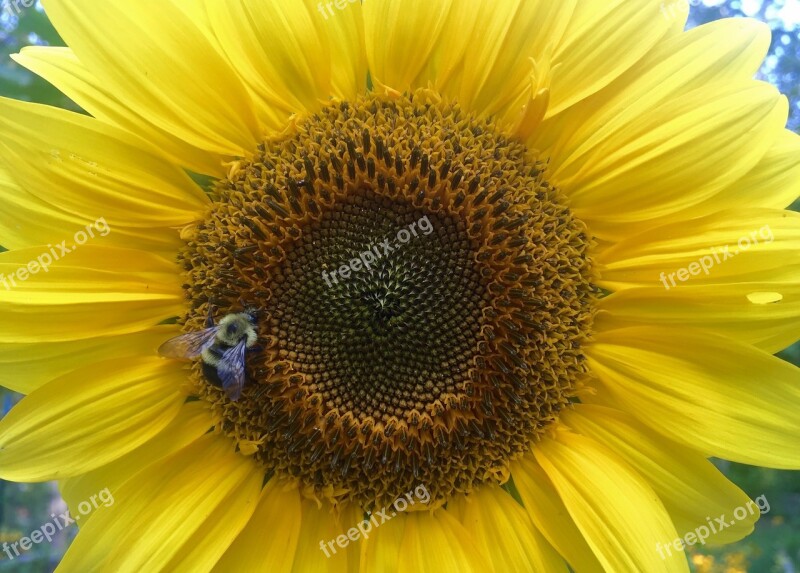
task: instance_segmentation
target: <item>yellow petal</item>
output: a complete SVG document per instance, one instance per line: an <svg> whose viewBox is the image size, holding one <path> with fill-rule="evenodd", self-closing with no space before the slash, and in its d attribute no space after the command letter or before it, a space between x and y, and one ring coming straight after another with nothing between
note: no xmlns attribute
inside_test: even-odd
<svg viewBox="0 0 800 573"><path fill-rule="evenodd" d="M53 380L25 398L0 421L0 476L4 479L18 481L41 481L73 476L104 465L140 446L164 429L177 414L185 397L180 388L186 377L180 367L157 358L143 358L136 360L112 361L90 365Z"/></svg>
<svg viewBox="0 0 800 573"><path fill-rule="evenodd" d="M728 480L714 465L697 452L667 439L620 411L595 405L577 404L575 408L562 411L561 420L572 429L605 445L645 478L664 504L672 519L680 537L701 527L706 529L706 535L701 544L721 545L738 541L751 533L760 514L756 506L745 493ZM711 531L708 526L711 520L721 516L729 524L723 529ZM732 519L739 507L752 507L755 511L748 511L744 519Z"/></svg>
<svg viewBox="0 0 800 573"><path fill-rule="evenodd" d="M743 283L787 283L800 281L800 213L767 209L738 209L719 212L712 216L663 225L627 239L599 252L595 257L601 272L600 285L612 291L639 286L668 286L677 290L686 286Z"/></svg>
<svg viewBox="0 0 800 573"><path fill-rule="evenodd" d="M301 506L301 523L299 536L291 571L295 573L345 573L351 571L357 571L360 552L359 541L348 537L348 530L356 525L356 516L350 511L340 513L327 503L323 503L322 507L307 499L303 499ZM327 544L334 541L332 545Z"/></svg>
<svg viewBox="0 0 800 573"><path fill-rule="evenodd" d="M249 520L258 501L263 473L251 459L235 453L232 442L216 434L207 434L183 450L148 467L113 492L114 502L111 506L98 508L82 528L61 562L58 571L70 572L116 571L120 573L150 571L196 572L206 570L220 558Z"/></svg>
<svg viewBox="0 0 800 573"><path fill-rule="evenodd" d="M370 0L363 5L367 56L372 79L376 87L401 92L415 86L415 80L426 67L440 42L450 37L443 34L449 22L458 19L456 3L452 0Z"/></svg>
<svg viewBox="0 0 800 573"><path fill-rule="evenodd" d="M174 419L159 433L139 447L112 461L88 472L63 480L60 484L61 495L75 514L80 502L89 499L91 495L107 488L111 491L117 491L120 486L154 463L183 449L209 431L213 423L207 404L202 401L183 403Z"/></svg>
<svg viewBox="0 0 800 573"><path fill-rule="evenodd" d="M326 22L326 29L330 38L329 47L331 54L331 72L332 94L340 99L351 100L366 92L368 70L366 54L363 10L360 2L350 2L347 8L339 11L334 18Z"/></svg>
<svg viewBox="0 0 800 573"><path fill-rule="evenodd" d="M251 573L291 573L301 526L301 497L296 485L286 485L272 478L263 489L257 506L249 522L212 570L221 573L237 571Z"/></svg>
<svg viewBox="0 0 800 573"><path fill-rule="evenodd" d="M0 141L4 146L3 159L18 184L40 199L65 212L95 218L103 216L111 227L147 227L152 234L160 231L151 228L184 225L198 218L208 204L208 199L182 170L165 160L128 133L83 115L51 107L0 98Z"/></svg>
<svg viewBox="0 0 800 573"><path fill-rule="evenodd" d="M714 213L719 210L720 202L731 207L756 209L761 208L783 209L791 205L800 195L800 135L783 129L778 138L759 163L743 177L714 197L701 204L694 206L691 212L701 215Z"/></svg>
<svg viewBox="0 0 800 573"><path fill-rule="evenodd" d="M277 132L285 126L290 115L301 112L313 113L334 94L334 79L340 92L352 97L366 89L365 53L354 51L362 46L361 19L361 5L351 3L331 14L325 5L312 0L297 2L228 3L222 0L206 0L211 26L228 58L260 104L258 108L264 124ZM355 75L364 72L360 79ZM354 89L359 83L361 90Z"/></svg>
<svg viewBox="0 0 800 573"><path fill-rule="evenodd" d="M121 98L116 97L112 89L102 81L76 58L71 48L59 47L32 46L23 48L20 53L11 55L12 59L54 86L94 117L138 135L159 150L173 162L192 171L218 177L226 175L220 155L196 147L179 138L175 134L152 123L138 114Z"/></svg>
<svg viewBox="0 0 800 573"><path fill-rule="evenodd" d="M457 515L459 520L470 533L478 548L491 564L492 570L499 571L539 571L556 573L568 571L566 563L545 539L533 524L524 509L506 492L497 486L484 486L469 496L456 497L448 502L448 510Z"/></svg>
<svg viewBox="0 0 800 573"><path fill-rule="evenodd" d="M734 340L681 328L661 327L657 329L642 327L598 333L595 343L587 349L588 365L616 400L645 424L673 440L712 456L755 465L788 469L800 468L800 420L796 414L800 401L800 370L787 362Z"/></svg>
<svg viewBox="0 0 800 573"><path fill-rule="evenodd" d="M113 2L98 4L92 0L48 0L44 3L47 14L60 35L73 50L78 59L118 98L124 99L139 118L175 135L192 146L224 156L241 156L254 152L260 137L260 130L249 95L231 66L215 48L203 30L203 22L195 22L172 0L140 0L135 9Z"/></svg>
<svg viewBox="0 0 800 573"><path fill-rule="evenodd" d="M691 6L690 2L686 0L665 0L661 2L661 14L672 24L666 36L672 37L684 34Z"/></svg>
<svg viewBox="0 0 800 573"><path fill-rule="evenodd" d="M135 250L101 247L88 244L80 246L66 244L72 251L62 255L59 245L4 252L0 256L0 343L37 343L76 340L139 332L183 312L184 300L175 263L157 256ZM52 264L44 273L45 256L49 256ZM40 268L30 266L31 261L40 263ZM36 269L35 275L25 269Z"/></svg>
<svg viewBox="0 0 800 573"><path fill-rule="evenodd" d="M707 87L710 82L730 82L753 78L768 50L771 38L770 30L765 24L752 20L737 18L717 21L674 36L659 43L638 62L610 85L585 101L583 105L573 107L545 123L530 139L530 145L543 151L551 160L552 169L557 170L573 161L581 161L578 157L602 141L615 129L653 111L666 102L683 97L691 91Z"/></svg>
<svg viewBox="0 0 800 573"><path fill-rule="evenodd" d="M787 117L788 103L771 85L751 81L711 83L706 90L697 90L607 128L582 152L575 153L552 174L552 181L567 194L575 214L587 222L596 236L615 240L653 227L653 220L660 220L719 193L742 177L759 163L781 133Z"/></svg>
<svg viewBox="0 0 800 573"><path fill-rule="evenodd" d="M520 460L512 463L511 470L514 483L523 501L526 510L532 521L549 543L565 558L576 573L593 573L601 570L601 565L573 520L550 480L541 468L532 453L528 453Z"/></svg>
<svg viewBox="0 0 800 573"><path fill-rule="evenodd" d="M29 46L22 49L20 53L10 55L13 60L50 83L94 117L138 136L160 151L174 163L192 171L222 178L226 172L219 154L195 147L169 131L151 122L149 118L140 116L124 98L119 98L109 86L77 59L70 47Z"/></svg>
<svg viewBox="0 0 800 573"><path fill-rule="evenodd" d="M558 43L553 59L554 65L560 64L558 72L554 74L551 90L551 101L547 116L554 116L598 91L609 84L644 56L669 31L670 23L660 12L660 3L649 0L612 0L604 2L593 2L579 1L562 41Z"/></svg>
<svg viewBox="0 0 800 573"><path fill-rule="evenodd" d="M87 364L113 359L124 362L128 358L143 356L156 356L158 346L171 335L179 334L178 327L165 325L142 331L119 336L105 336L76 340L41 343L0 342L0 385L24 394L28 394L53 379Z"/></svg>
<svg viewBox="0 0 800 573"><path fill-rule="evenodd" d="M772 353L782 350L800 338L800 282L768 283L737 283L706 285L680 284L672 287L665 274L667 289L663 286L627 289L601 299L598 304L600 311L595 318L594 329L600 331L636 326L659 325L697 328L744 342Z"/></svg>
<svg viewBox="0 0 800 573"><path fill-rule="evenodd" d="M620 1L596 5L568 0L553 3L547 0L511 1L500 3L470 3L439 0L433 2L377 0L364 4L367 52L374 81L379 88L398 92L421 87L434 87L442 93L454 98L467 109L485 116L496 116L499 123L511 125L533 111L527 108L535 99L539 119L547 112L558 113L604 87L642 56L669 27L651 1ZM546 34L531 34L531 30L547 30ZM532 99L531 84L536 86ZM629 28L638 33L624 32Z"/></svg>
<svg viewBox="0 0 800 573"><path fill-rule="evenodd" d="M365 531L369 528L361 542L360 573L372 573L378 571L391 571L397 568L397 560L400 553L405 533L406 521L406 514L401 514L382 524L378 527L374 526L372 521L365 521L360 525Z"/></svg>
<svg viewBox="0 0 800 573"><path fill-rule="evenodd" d="M82 219L55 208L33 196L22 188L0 164L0 243L7 249L14 249L37 245L45 244L72 234L92 221Z"/></svg>
<svg viewBox="0 0 800 573"><path fill-rule="evenodd" d="M0 182L0 236L4 247L10 249L26 248L38 245L57 244L64 240L89 234L102 237L105 245L132 248L164 254L177 252L183 244L180 240L179 234L175 229L163 227L137 228L115 225L113 234L109 233L110 223L103 217L98 217L68 213L40 199L22 188L24 181L18 183L9 178Z"/></svg>
<svg viewBox="0 0 800 573"><path fill-rule="evenodd" d="M682 552L663 558L657 551L657 544L670 544L678 535L664 507L648 484L615 454L593 440L567 431L559 431L555 437L542 439L534 449L535 456L555 487L574 520L605 569L617 573L689 572L686 559Z"/></svg>
<svg viewBox="0 0 800 573"><path fill-rule="evenodd" d="M481 3L479 8L463 2L461 7L471 19L476 28L473 34L467 34L463 28L457 31L461 37L467 40L460 90L456 93L459 103L484 115L507 115L513 117L521 111L515 104L529 89L532 76L536 76L536 67L557 57L554 50L564 39L564 35L574 14L577 2L573 0L554 2L547 0L513 0L500 3ZM551 77L540 87L549 91ZM559 57L552 65L556 66L562 61ZM570 58L569 54L565 52L561 57Z"/></svg>
<svg viewBox="0 0 800 573"><path fill-rule="evenodd" d="M441 509L433 513L416 511L405 514L406 521L403 541L397 565L397 573L432 573L456 571L460 573L483 573L491 570L485 556L481 555L474 542L470 533L447 510Z"/></svg>

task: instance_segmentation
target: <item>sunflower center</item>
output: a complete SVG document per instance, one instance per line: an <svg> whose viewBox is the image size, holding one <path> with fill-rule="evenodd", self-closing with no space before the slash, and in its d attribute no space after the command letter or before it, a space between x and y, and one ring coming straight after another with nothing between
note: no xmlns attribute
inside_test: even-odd
<svg viewBox="0 0 800 573"><path fill-rule="evenodd" d="M479 337L486 284L472 260L476 247L456 217L415 207L410 201L389 198L359 187L343 197L304 229L302 239L293 245L292 253L275 274L269 320L263 322L264 331L276 333L278 357L292 362L293 368L305 374L308 389L317 394L330 411L337 409L357 420L389 424L395 419L418 425L420 416L436 408L438 399L459 396L459 388L468 383L474 347Z"/></svg>
<svg viewBox="0 0 800 573"><path fill-rule="evenodd" d="M338 501L349 499L368 507L386 502L423 484L437 501L506 476L508 463L548 428L574 394L577 380L584 372L582 347L590 331L594 292L585 229L546 180L543 162L521 144L505 139L489 120L479 120L423 90L396 99L371 95L357 101L335 104L292 126L288 132L265 142L251 160L238 164L218 186L213 206L182 254L191 309L186 319L187 331L202 328L210 306L217 319L248 306L255 309L260 343L246 352L246 387L236 402L195 368L197 393L212 403L228 433L269 472L297 478L312 494Z"/></svg>

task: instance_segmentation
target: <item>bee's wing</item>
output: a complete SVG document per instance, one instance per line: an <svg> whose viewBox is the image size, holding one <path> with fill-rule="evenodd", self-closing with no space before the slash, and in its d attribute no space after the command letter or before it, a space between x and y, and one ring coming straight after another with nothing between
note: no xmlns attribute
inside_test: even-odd
<svg viewBox="0 0 800 573"><path fill-rule="evenodd" d="M189 359L197 357L207 348L211 346L214 342L218 327L214 326L203 330L182 334L166 341L158 349L158 353L162 356L169 358Z"/></svg>
<svg viewBox="0 0 800 573"><path fill-rule="evenodd" d="M237 345L230 348L225 351L217 366L217 372L222 384L223 389L231 400L236 401L240 397L245 381L245 361L246 341L242 340Z"/></svg>

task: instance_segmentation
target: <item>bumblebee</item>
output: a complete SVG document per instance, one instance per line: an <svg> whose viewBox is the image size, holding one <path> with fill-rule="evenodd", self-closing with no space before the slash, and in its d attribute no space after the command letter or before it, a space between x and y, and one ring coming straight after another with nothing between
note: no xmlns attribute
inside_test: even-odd
<svg viewBox="0 0 800 573"><path fill-rule="evenodd" d="M239 399L245 383L245 358L247 350L254 347L258 337L255 313L248 311L224 315L218 324L214 324L213 317L209 315L206 328L200 331L185 333L168 340L159 347L158 352L162 357L191 360L200 356L204 375L210 382L223 388L229 398L234 401Z"/></svg>

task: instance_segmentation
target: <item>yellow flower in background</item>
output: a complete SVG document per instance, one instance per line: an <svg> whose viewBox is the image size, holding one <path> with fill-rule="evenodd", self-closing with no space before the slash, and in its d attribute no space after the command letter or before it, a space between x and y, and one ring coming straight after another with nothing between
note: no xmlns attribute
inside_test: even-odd
<svg viewBox="0 0 800 573"><path fill-rule="evenodd" d="M800 193L799 137L784 129L789 104L773 87L752 79L770 44L769 28L749 20L723 20L683 33L687 4L644 0L424 0L322 2L141 0L136 3L52 0L44 8L69 48L26 47L14 60L57 86L90 115L0 99L0 242L11 250L0 255L0 358L3 385L29 395L0 422L0 478L19 481L58 480L71 509L107 487L115 501L86 515L59 571L568 572L689 571L683 546L705 526L709 545L737 541L751 532L760 508L706 460L709 456L777 468L800 468L799 370L771 355L800 337L800 218L786 209ZM158 355L166 340L205 332L210 351L190 362Z"/></svg>

